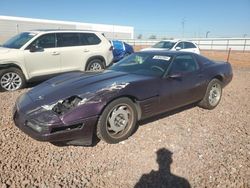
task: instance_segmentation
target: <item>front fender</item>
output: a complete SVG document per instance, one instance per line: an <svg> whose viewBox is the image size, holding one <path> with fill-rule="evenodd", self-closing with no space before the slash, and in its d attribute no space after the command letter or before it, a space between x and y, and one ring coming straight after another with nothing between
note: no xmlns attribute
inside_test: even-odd
<svg viewBox="0 0 250 188"><path fill-rule="evenodd" d="M84 103L69 111L65 114L62 116L62 120L65 124L69 124L79 122L84 119L87 118L95 116L99 116L102 112L106 105L115 99L121 97L123 93L124 92L120 92L128 85L124 83L125 84L114 84L108 87L103 88L91 93L85 93L82 95L78 95L83 99Z"/></svg>
<svg viewBox="0 0 250 188"><path fill-rule="evenodd" d="M0 70L5 69L12 68L12 67L20 69L23 73L27 81L28 78L28 75L25 69L26 68L22 66L21 63L20 63L13 61L5 61L2 63L0 63Z"/></svg>

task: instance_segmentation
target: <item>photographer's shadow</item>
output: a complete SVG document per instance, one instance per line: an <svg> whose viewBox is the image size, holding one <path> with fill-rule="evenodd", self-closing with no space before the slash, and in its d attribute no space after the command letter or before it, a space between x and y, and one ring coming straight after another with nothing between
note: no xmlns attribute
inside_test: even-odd
<svg viewBox="0 0 250 188"><path fill-rule="evenodd" d="M156 153L157 153L157 162L159 165L159 170L157 171L152 170L149 174L143 174L139 181L135 186L135 188L190 188L190 185L188 181L184 178L175 175L171 173L170 168L170 166L172 162L172 152L164 148L160 148Z"/></svg>

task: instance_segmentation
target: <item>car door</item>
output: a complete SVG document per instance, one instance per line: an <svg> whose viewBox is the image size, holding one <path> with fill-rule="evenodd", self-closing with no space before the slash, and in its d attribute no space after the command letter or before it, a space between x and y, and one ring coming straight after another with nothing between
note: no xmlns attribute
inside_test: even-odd
<svg viewBox="0 0 250 188"><path fill-rule="evenodd" d="M32 42L24 51L24 57L26 69L30 78L36 77L38 76L49 75L57 73L60 73L61 69L60 56L60 52L58 48L56 46L56 39L55 34L44 34Z"/></svg>
<svg viewBox="0 0 250 188"><path fill-rule="evenodd" d="M69 32L64 32L66 33L57 33L57 44L60 49L61 54L61 58L62 72L67 72L77 70L79 70L82 63L83 55L84 57L84 52L80 45L79 33Z"/></svg>
<svg viewBox="0 0 250 188"><path fill-rule="evenodd" d="M101 41L95 34L91 33L58 33L57 36L57 43L60 48L61 54L62 72L65 72L77 70L85 70L86 66L86 63L89 58L94 56L96 55L100 55L99 50L100 52L100 46L96 44L102 43L101 42Z"/></svg>
<svg viewBox="0 0 250 188"><path fill-rule="evenodd" d="M203 76L201 73L199 65L191 54L183 54L181 55L177 55L174 59L170 66L170 69L167 76L161 80L160 95L160 104L162 111L170 110L176 108L190 104L201 99L203 94Z"/></svg>

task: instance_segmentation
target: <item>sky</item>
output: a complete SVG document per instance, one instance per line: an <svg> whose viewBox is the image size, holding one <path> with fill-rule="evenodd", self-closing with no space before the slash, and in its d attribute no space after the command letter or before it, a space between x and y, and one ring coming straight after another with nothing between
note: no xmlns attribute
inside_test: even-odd
<svg viewBox="0 0 250 188"><path fill-rule="evenodd" d="M184 35L184 37L204 37L208 31L208 37L250 37L250 0L153 0L68 0L0 0L0 15L45 19L93 23L133 26L135 30L135 37L140 34L144 37L152 35L170 37L180 37Z"/></svg>

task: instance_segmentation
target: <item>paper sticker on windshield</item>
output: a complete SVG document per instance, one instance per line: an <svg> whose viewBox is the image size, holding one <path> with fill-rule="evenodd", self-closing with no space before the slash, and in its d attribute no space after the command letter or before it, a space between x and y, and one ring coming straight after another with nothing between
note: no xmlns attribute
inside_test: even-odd
<svg viewBox="0 0 250 188"><path fill-rule="evenodd" d="M168 61L172 58L171 57L167 56L161 56L157 55L153 57L153 59L162 60Z"/></svg>

